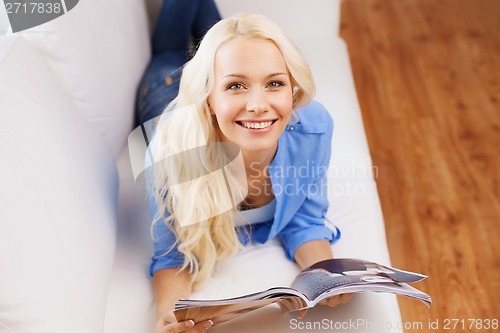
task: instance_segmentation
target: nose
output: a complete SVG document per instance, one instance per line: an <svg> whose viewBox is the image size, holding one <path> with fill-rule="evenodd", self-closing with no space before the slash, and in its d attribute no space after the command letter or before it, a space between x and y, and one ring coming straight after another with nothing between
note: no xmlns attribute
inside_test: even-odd
<svg viewBox="0 0 500 333"><path fill-rule="evenodd" d="M265 92L260 89L254 89L249 95L248 93L248 97L246 105L246 109L248 112L252 112L258 114L266 112L270 111L269 110L269 105Z"/></svg>

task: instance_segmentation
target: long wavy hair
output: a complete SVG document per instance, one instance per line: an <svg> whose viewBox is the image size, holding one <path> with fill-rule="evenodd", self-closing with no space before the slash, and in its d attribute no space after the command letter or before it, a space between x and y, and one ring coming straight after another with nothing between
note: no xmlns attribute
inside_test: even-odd
<svg viewBox="0 0 500 333"><path fill-rule="evenodd" d="M155 138L150 148L155 162L151 186L158 209L153 223L165 223L176 235L178 249L184 256L184 263L181 269L188 269L192 277L193 288L197 289L214 273L217 262L237 252L242 246L236 233L233 214L236 208L234 198L246 192L245 186L232 186L228 194L227 180L216 170L227 161L227 153L220 149L213 149L213 144L221 141L220 135L216 122L211 115L207 101L214 85L214 69L216 53L220 46L227 41L237 38L270 40L279 48L290 74L293 90L293 110L310 102L316 91L309 66L299 51L274 22L261 15L245 13L219 21L207 32L192 59L184 65L178 95L166 109L157 126ZM179 186L187 181L189 186Z"/></svg>

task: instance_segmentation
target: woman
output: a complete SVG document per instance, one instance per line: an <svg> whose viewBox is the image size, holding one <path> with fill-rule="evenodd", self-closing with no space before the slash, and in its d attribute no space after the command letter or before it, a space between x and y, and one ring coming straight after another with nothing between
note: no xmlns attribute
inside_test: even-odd
<svg viewBox="0 0 500 333"><path fill-rule="evenodd" d="M158 321L155 332L200 332L212 327L211 321L196 323L189 321L177 323L172 313L175 302L181 298L188 298L191 291L202 285L211 276L217 262L233 254L249 242L263 243L271 238L280 237L288 258L305 268L319 261L332 258L331 243L341 236L337 229L327 225L325 216L328 206L326 183L333 124L328 112L318 103L311 102L315 89L310 70L305 60L274 22L258 15L245 14L218 22L206 34L193 57L183 68L178 95L169 106L159 122L150 150L155 163L151 178L150 202L154 218L155 253L151 266L157 306ZM242 157L242 168L226 172L225 176L216 172L230 161L236 160L235 155ZM331 307L349 300L348 294L327 299L322 303ZM225 144L238 146L239 153L233 154ZM245 198L241 203L234 198Z"/></svg>

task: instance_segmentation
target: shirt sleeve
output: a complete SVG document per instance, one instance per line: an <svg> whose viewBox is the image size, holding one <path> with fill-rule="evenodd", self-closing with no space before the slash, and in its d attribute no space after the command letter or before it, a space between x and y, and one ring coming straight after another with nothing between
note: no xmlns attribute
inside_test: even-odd
<svg viewBox="0 0 500 333"><path fill-rule="evenodd" d="M306 198L292 219L281 231L279 235L285 250L287 258L294 263L295 259L295 254L298 248L304 243L315 240L328 240L331 244L340 238L340 231L325 217L329 206L328 197L328 179L327 170L329 165L331 154L331 141L333 133L333 121L325 109L325 123L328 124L326 132L322 134L319 152L323 155L320 158L320 165L317 176L312 180L308 187Z"/></svg>
<svg viewBox="0 0 500 333"><path fill-rule="evenodd" d="M283 229L279 235L285 250L287 258L294 263L295 259L295 254L298 248L304 243L315 240L326 240L332 243L340 238L340 231L326 219L326 214L328 207L327 193L317 193L319 194L310 195L305 200L293 218ZM324 186L324 191L327 190L325 183L326 177L321 178L317 178L311 187Z"/></svg>
<svg viewBox="0 0 500 333"><path fill-rule="evenodd" d="M166 226L163 219L156 220L152 227L152 235L154 243L154 253L150 267L150 274L152 277L157 270L168 268L181 267L184 262L184 255L178 251L177 237L172 229ZM158 208L152 192L149 189L148 193L148 197L150 208L150 214L152 218L157 214ZM169 212L167 210L164 216L165 219L169 216Z"/></svg>

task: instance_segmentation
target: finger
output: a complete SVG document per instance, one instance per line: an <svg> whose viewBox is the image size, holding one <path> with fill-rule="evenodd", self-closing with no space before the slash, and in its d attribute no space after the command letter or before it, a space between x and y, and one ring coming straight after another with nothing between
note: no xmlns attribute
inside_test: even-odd
<svg viewBox="0 0 500 333"><path fill-rule="evenodd" d="M176 322L172 322L167 324L164 328L163 332L168 333L177 333L186 331L195 326L194 322L191 320L187 320L189 321Z"/></svg>
<svg viewBox="0 0 500 333"><path fill-rule="evenodd" d="M337 304L347 303L349 302L352 296L352 293L348 293L346 294L342 294L334 296L333 296L322 301L318 304L334 307L333 306L339 305Z"/></svg>
<svg viewBox="0 0 500 333"><path fill-rule="evenodd" d="M340 303L344 303L344 304L349 302L352 296L352 293L348 293L350 294L344 294L340 295Z"/></svg>
<svg viewBox="0 0 500 333"><path fill-rule="evenodd" d="M207 320L195 324L192 328L185 332L188 333L200 333L205 332L213 326L213 322L211 320Z"/></svg>
<svg viewBox="0 0 500 333"><path fill-rule="evenodd" d="M326 305L332 307L334 307L340 304L340 296L334 296L336 297L332 297L326 300Z"/></svg>
<svg viewBox="0 0 500 333"><path fill-rule="evenodd" d="M350 298L351 298L351 294L343 294L339 295L338 303L341 304L341 303L345 303L349 302Z"/></svg>
<svg viewBox="0 0 500 333"><path fill-rule="evenodd" d="M335 296L322 300L319 304L327 306L334 306L338 303L339 295Z"/></svg>
<svg viewBox="0 0 500 333"><path fill-rule="evenodd" d="M300 319L303 318L307 312L309 310L307 309L303 309L299 311L297 316L299 320Z"/></svg>

